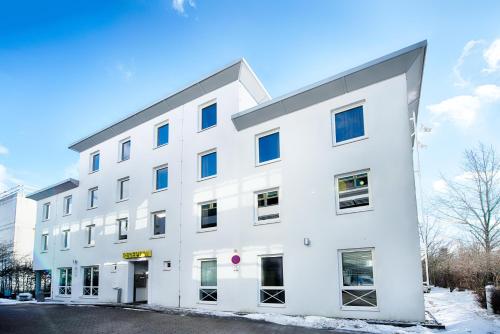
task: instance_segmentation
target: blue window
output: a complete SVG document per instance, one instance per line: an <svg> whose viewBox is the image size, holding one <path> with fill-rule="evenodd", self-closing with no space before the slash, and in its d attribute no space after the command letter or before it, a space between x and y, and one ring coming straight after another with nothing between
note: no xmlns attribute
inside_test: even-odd
<svg viewBox="0 0 500 334"><path fill-rule="evenodd" d="M92 155L92 172L98 171L99 169L100 158L100 154L98 153L96 153Z"/></svg>
<svg viewBox="0 0 500 334"><path fill-rule="evenodd" d="M280 152L279 131L271 134L263 136L258 138L258 157L259 163L262 163L280 158Z"/></svg>
<svg viewBox="0 0 500 334"><path fill-rule="evenodd" d="M201 113L201 130L214 126L217 124L217 104L215 103L206 107L202 108Z"/></svg>
<svg viewBox="0 0 500 334"><path fill-rule="evenodd" d="M155 190L167 189L168 185L168 167L163 167L161 168L157 168L155 172L156 173L155 180Z"/></svg>
<svg viewBox="0 0 500 334"><path fill-rule="evenodd" d="M345 111L334 114L335 120L335 142L338 143L356 138L361 137L365 135L364 126L363 109L363 105L355 108Z"/></svg>
<svg viewBox="0 0 500 334"><path fill-rule="evenodd" d="M216 175L217 173L217 154L216 152L212 152L201 156L201 178L204 178Z"/></svg>
<svg viewBox="0 0 500 334"><path fill-rule="evenodd" d="M127 160L131 159L130 158L131 141L129 140L126 141L121 143L121 159L122 161Z"/></svg>
<svg viewBox="0 0 500 334"><path fill-rule="evenodd" d="M167 144L168 144L169 138L169 123L162 125L157 128L156 144L157 146L161 146Z"/></svg>

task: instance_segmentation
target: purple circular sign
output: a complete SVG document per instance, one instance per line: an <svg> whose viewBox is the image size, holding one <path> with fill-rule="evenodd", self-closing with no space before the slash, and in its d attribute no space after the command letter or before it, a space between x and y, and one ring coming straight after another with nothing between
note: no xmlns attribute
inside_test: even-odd
<svg viewBox="0 0 500 334"><path fill-rule="evenodd" d="M238 255L233 255L231 259L231 262L235 265L239 264L240 262L240 256Z"/></svg>

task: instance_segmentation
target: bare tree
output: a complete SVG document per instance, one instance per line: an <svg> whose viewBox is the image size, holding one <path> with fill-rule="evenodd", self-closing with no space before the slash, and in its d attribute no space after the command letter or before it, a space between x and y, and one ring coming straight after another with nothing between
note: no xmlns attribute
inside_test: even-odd
<svg viewBox="0 0 500 334"><path fill-rule="evenodd" d="M442 176L447 186L447 191L439 195L437 199L437 206L439 213L444 219L458 223L464 226L474 243L478 243L486 255L487 267L491 268L490 264L491 252L500 246L500 164L496 157L495 149L491 146L486 146L480 143L477 148L464 151L464 162L462 167L463 173L461 177L452 179Z"/></svg>

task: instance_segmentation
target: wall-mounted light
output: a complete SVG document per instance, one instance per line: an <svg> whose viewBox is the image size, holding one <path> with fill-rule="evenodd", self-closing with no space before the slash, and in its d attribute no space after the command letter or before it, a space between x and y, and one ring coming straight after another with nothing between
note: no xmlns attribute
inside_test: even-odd
<svg viewBox="0 0 500 334"><path fill-rule="evenodd" d="M304 238L304 245L306 246L310 246L311 244L311 242L309 238Z"/></svg>

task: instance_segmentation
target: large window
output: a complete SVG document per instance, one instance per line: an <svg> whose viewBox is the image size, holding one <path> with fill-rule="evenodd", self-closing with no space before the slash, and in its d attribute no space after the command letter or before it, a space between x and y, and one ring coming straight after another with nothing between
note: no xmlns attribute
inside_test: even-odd
<svg viewBox="0 0 500 334"><path fill-rule="evenodd" d="M90 173L98 171L100 167L100 154L99 152L95 152L90 155Z"/></svg>
<svg viewBox="0 0 500 334"><path fill-rule="evenodd" d="M266 256L261 258L260 304L285 304L285 295L283 271L283 256Z"/></svg>
<svg viewBox="0 0 500 334"><path fill-rule="evenodd" d="M169 140L169 123L163 123L156 126L156 130L155 141L156 147L159 147L168 144Z"/></svg>
<svg viewBox="0 0 500 334"><path fill-rule="evenodd" d="M120 142L120 161L130 160L131 146L131 140L129 139L127 139Z"/></svg>
<svg viewBox="0 0 500 334"><path fill-rule="evenodd" d="M41 244L41 251L44 252L48 251L48 240L49 236L48 233L44 233L43 235L42 233Z"/></svg>
<svg viewBox="0 0 500 334"><path fill-rule="evenodd" d="M59 295L71 295L72 270L72 268L60 268L59 271L59 290L58 288Z"/></svg>
<svg viewBox="0 0 500 334"><path fill-rule="evenodd" d="M93 224L91 225L87 225L86 228L86 239L85 237L86 246L91 246L95 245L95 225Z"/></svg>
<svg viewBox="0 0 500 334"><path fill-rule="evenodd" d="M117 183L118 190L117 188L118 201L123 201L128 199L129 197L129 190L130 178L128 177L124 177L126 178L119 179Z"/></svg>
<svg viewBox="0 0 500 334"><path fill-rule="evenodd" d="M364 121L364 117L363 106L359 106L348 110L333 113L333 119L334 139L334 143L343 143L347 142L364 137L365 136Z"/></svg>
<svg viewBox="0 0 500 334"><path fill-rule="evenodd" d="M42 207L42 220L48 220L50 217L50 202L48 203L44 203Z"/></svg>
<svg viewBox="0 0 500 334"><path fill-rule="evenodd" d="M96 266L93 266L89 267L83 267L83 295L86 296L98 296L99 290L99 268Z"/></svg>
<svg viewBox="0 0 500 334"><path fill-rule="evenodd" d="M218 104L214 103L212 104L202 108L200 113L201 113L200 127L200 131L214 126L217 124L217 105Z"/></svg>
<svg viewBox="0 0 500 334"><path fill-rule="evenodd" d="M342 304L343 308L372 307L376 307L377 305L376 290L374 284L373 253L371 249L366 250L349 250L341 251L342 279Z"/></svg>
<svg viewBox="0 0 500 334"><path fill-rule="evenodd" d="M92 209L97 207L98 196L97 195L98 191L98 187L94 187L94 188L89 189L88 194L88 209Z"/></svg>
<svg viewBox="0 0 500 334"><path fill-rule="evenodd" d="M280 157L280 145L279 130L274 130L273 132L269 132L257 136L257 164L262 164L267 163L278 160Z"/></svg>
<svg viewBox="0 0 500 334"><path fill-rule="evenodd" d="M199 300L202 302L217 302L217 262L214 258L210 260L201 260L200 263L201 269L201 273L199 293Z"/></svg>
<svg viewBox="0 0 500 334"><path fill-rule="evenodd" d="M202 230L206 230L213 229L217 227L217 201L212 201L214 202L204 203L200 205L201 211L201 218L200 229Z"/></svg>
<svg viewBox="0 0 500 334"><path fill-rule="evenodd" d="M152 228L153 236L161 236L165 234L166 226L166 212L164 211L160 211L158 212L152 213Z"/></svg>
<svg viewBox="0 0 500 334"><path fill-rule="evenodd" d="M336 177L337 193L337 212L340 213L366 210L370 208L370 195L368 179L369 181L369 172L366 171L342 175Z"/></svg>
<svg viewBox="0 0 500 334"><path fill-rule="evenodd" d="M168 166L162 166L154 168L154 190L156 191L163 190L168 188Z"/></svg>
<svg viewBox="0 0 500 334"><path fill-rule="evenodd" d="M70 215L72 212L72 197L71 195L69 196L64 197L63 202L63 215Z"/></svg>
<svg viewBox="0 0 500 334"><path fill-rule="evenodd" d="M200 160L200 179L203 179L215 176L217 175L217 153L216 151L213 151L209 152L200 154L199 158Z"/></svg>
<svg viewBox="0 0 500 334"><path fill-rule="evenodd" d="M279 214L280 210L279 199L279 191L277 188L256 193L256 200L257 204L256 211L256 224L269 223L274 223L279 222Z"/></svg>
<svg viewBox="0 0 500 334"><path fill-rule="evenodd" d="M117 219L118 227L118 240L127 240L128 236L128 220L127 218Z"/></svg>
<svg viewBox="0 0 500 334"><path fill-rule="evenodd" d="M62 232L62 249L65 250L69 249L70 247L70 229L68 228L69 229L64 229Z"/></svg>

